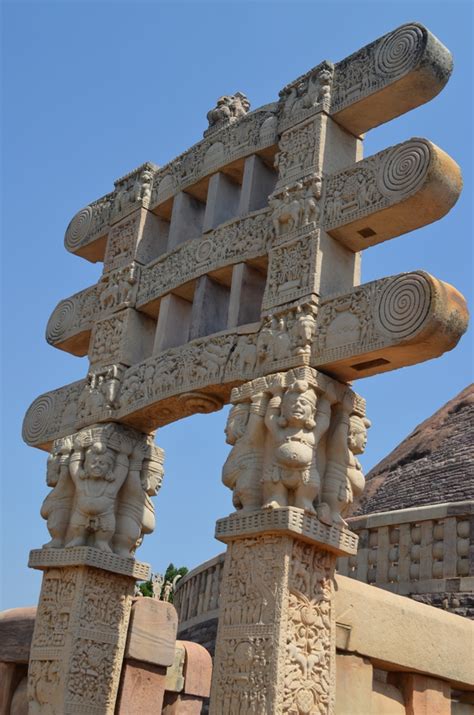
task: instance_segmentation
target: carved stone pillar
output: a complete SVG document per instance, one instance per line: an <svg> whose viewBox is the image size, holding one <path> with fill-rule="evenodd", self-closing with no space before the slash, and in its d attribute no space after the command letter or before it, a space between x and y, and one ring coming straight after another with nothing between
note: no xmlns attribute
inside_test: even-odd
<svg viewBox="0 0 474 715"><path fill-rule="evenodd" d="M217 538L228 543L223 576L210 713L216 715L240 713L313 715L333 712L335 689L335 625L333 599L333 578L337 554L356 552L357 537L346 529L322 525L317 518L293 507L285 507L274 510L260 510L246 516L233 515L217 522Z"/></svg>
<svg viewBox="0 0 474 715"><path fill-rule="evenodd" d="M145 564L83 546L70 549L51 549L33 550L30 555L29 566L44 570L43 580L31 650L28 675L29 713L91 713L104 714L113 713L122 664L135 580L148 578L149 567Z"/></svg>
<svg viewBox="0 0 474 715"><path fill-rule="evenodd" d="M89 427L67 437L55 441L48 461L47 482L53 489L46 498L41 510L52 539L45 546L30 553L29 566L44 572L30 656L28 675L29 713L55 715L83 714L108 715L114 712L135 582L149 578L149 566L135 560L134 552L145 534L154 530L154 515L150 495L155 494L161 484L163 453L153 442L152 437L118 424L108 423Z"/></svg>
<svg viewBox="0 0 474 715"><path fill-rule="evenodd" d="M233 407L226 430L227 439L233 446L223 470L223 482L233 490L235 513L217 522L216 538L228 544L223 574L210 711L211 715L259 714L328 715L334 712L335 684L335 628L333 591L335 563L338 555L356 554L358 537L347 529L343 516L354 495L363 488L364 478L354 455L363 450L368 422L365 418L365 403L347 387L309 368L297 368L248 383L232 392Z"/></svg>

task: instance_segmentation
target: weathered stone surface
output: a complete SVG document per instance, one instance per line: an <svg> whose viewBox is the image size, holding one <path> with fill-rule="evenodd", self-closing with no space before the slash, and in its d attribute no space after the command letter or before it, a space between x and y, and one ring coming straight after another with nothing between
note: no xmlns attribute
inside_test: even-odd
<svg viewBox="0 0 474 715"><path fill-rule="evenodd" d="M451 689L448 683L441 680L436 679L417 674L409 674L402 677L402 686L405 694L406 710L407 715L451 715L451 700L450 693Z"/></svg>
<svg viewBox="0 0 474 715"><path fill-rule="evenodd" d="M474 673L472 667L471 648L474 624L466 619L384 591L337 574L336 579L336 638L338 651L370 659L377 667L396 672L410 671L424 673L450 681L454 688L472 689L474 685ZM210 583L205 573L196 568L187 575L188 580L177 588L176 599L180 613L179 637L189 639L204 645L209 652L214 652L217 625L215 602L205 598L206 585ZM221 581L221 570L208 574L212 580ZM211 561L211 569L215 569L215 564L223 562L224 554Z"/></svg>
<svg viewBox="0 0 474 715"><path fill-rule="evenodd" d="M371 701L372 711L373 715L406 715L407 713L403 696L399 689L390 684L374 681Z"/></svg>
<svg viewBox="0 0 474 715"><path fill-rule="evenodd" d="M309 712L317 706L320 713L331 712L334 698L335 664L332 600L332 572L335 556L323 552L316 546L302 542L296 537L281 535L276 531L249 538L244 534L228 546L220 605L220 618L215 655L210 707L211 714L247 708L262 712L291 712L300 702Z"/></svg>
<svg viewBox="0 0 474 715"><path fill-rule="evenodd" d="M112 366L91 370L86 384L79 382L41 396L31 404L24 421L23 436L28 443L49 450L52 440L72 432L76 423L117 419L143 431L149 431L204 408L187 400L188 393L196 390L209 394L209 412L229 401L231 387L248 379L299 365L310 365L328 371L340 381L351 380L391 370L437 356L454 347L467 326L467 311L464 299L455 289L423 272L419 271L372 282L355 288L349 293L329 297L320 302L320 308L310 303L274 311L258 323L194 340L180 347L174 347L126 369Z"/></svg>
<svg viewBox="0 0 474 715"><path fill-rule="evenodd" d="M36 611L36 607L26 607L11 609L0 612L0 662L23 663L27 663L29 659L29 653L34 626L34 622Z"/></svg>
<svg viewBox="0 0 474 715"><path fill-rule="evenodd" d="M474 636L474 622L415 602L339 575L336 578L336 596L337 648L369 658L374 665L390 670L421 672L451 682L453 687L457 684L466 689L472 689L474 685L474 671L472 667L472 644Z"/></svg>
<svg viewBox="0 0 474 715"><path fill-rule="evenodd" d="M334 75L335 88L331 103L331 113L338 122L355 134L360 134L428 101L438 94L447 82L452 70L452 58L448 50L424 27L417 23L403 25L336 64Z"/></svg>
<svg viewBox="0 0 474 715"><path fill-rule="evenodd" d="M210 654L201 645L186 641L180 641L185 650L184 679L184 693L190 696L201 698L205 698L209 696L211 684L212 666L212 660Z"/></svg>
<svg viewBox="0 0 474 715"><path fill-rule="evenodd" d="M46 521L52 539L44 547L41 557L44 561L50 551L49 563L55 566L55 559L68 559L73 552L67 549L91 547L86 556L92 560L102 557L104 566L108 557L113 562L112 554L116 554L126 561L128 557L131 570L135 562L131 559L140 540L154 529L154 508L150 499L160 488L163 476L163 451L154 444L152 436L112 423L89 427L55 442L47 463L47 483L52 489L41 506L41 514ZM61 556L54 555L60 549ZM35 555L30 562L33 566Z"/></svg>
<svg viewBox="0 0 474 715"><path fill-rule="evenodd" d="M361 132L427 101L440 90L451 72L450 54L421 24L407 24L335 65L326 61L285 87L278 102L249 113L250 103L242 92L221 97L208 115L209 125L203 140L161 169L148 162L115 182L114 191L77 213L66 230L65 248L92 261L104 261L104 274L97 285L58 304L46 329L49 343L78 355L89 354L87 379L37 398L24 420L25 441L51 451L47 480L52 489L41 509L53 539L40 551L32 551L29 565L45 570L31 653L28 690L30 711L105 715L114 711L134 579L147 569L132 558L144 535L154 529L154 516L149 497L160 488L162 456L152 444L153 429L187 415L219 409L230 397L234 405L226 434L233 447L222 473L238 513L218 522L217 537L229 544L224 572L211 712L333 712L335 688L335 606L333 578L337 554L356 555L356 536L346 529L345 515L354 496L363 491L364 477L356 455L364 451L367 428L365 402L341 382L420 362L454 347L468 324L464 300L455 289L421 272L360 285L360 250L441 218L456 201L462 183L454 161L425 139L413 139L362 161ZM129 655L154 662L176 658L171 709L179 702L179 658L172 646L175 632L153 639L145 631L147 603L143 599L130 632ZM136 661L125 666L119 711L141 712L148 708L155 685L162 692L161 673ZM441 540L432 543L435 562L430 572L431 524L420 525L419 579L424 585L440 566ZM193 713L206 693L204 660L182 695L182 708ZM389 580L390 531L384 524L378 531L377 582ZM452 521L447 520L443 548L458 548ZM465 570L464 537L461 533L460 571ZM206 602L218 604L211 580ZM190 649L185 667L191 668L195 654ZM340 635L353 629L343 622ZM454 575L443 565L445 579Z"/></svg>
<svg viewBox="0 0 474 715"><path fill-rule="evenodd" d="M176 611L170 603L142 597L135 601L132 609L125 653L125 657L151 664L162 666L169 666L173 663L178 620Z"/></svg>
<svg viewBox="0 0 474 715"><path fill-rule="evenodd" d="M371 715L376 713L372 708L372 691L373 669L370 662L360 657L338 653L336 657L336 688L335 715Z"/></svg>
<svg viewBox="0 0 474 715"><path fill-rule="evenodd" d="M116 708L114 712L118 715L142 715L153 712L161 713L165 690L166 670L164 666L153 665L139 661L126 660L122 670Z"/></svg>
<svg viewBox="0 0 474 715"><path fill-rule="evenodd" d="M459 167L448 155L429 141L422 139L412 139L359 162L349 169L329 176L324 185L324 206L323 225L330 235L354 251L363 249L436 221L448 212L458 199L462 186L462 180Z"/></svg>

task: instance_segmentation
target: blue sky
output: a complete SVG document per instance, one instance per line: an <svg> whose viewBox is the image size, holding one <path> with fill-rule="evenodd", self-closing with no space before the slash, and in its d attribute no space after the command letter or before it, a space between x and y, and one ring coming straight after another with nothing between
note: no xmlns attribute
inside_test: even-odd
<svg viewBox="0 0 474 715"><path fill-rule="evenodd" d="M454 54L455 72L443 92L431 102L367 134L364 153L368 155L416 135L429 138L450 154L462 167L466 187L452 213L437 223L364 252L363 281L421 268L456 286L469 300L472 294L472 2L289 2L117 2L68 2L3 2L3 127L2 394L2 608L36 603L41 574L26 567L29 549L41 546L49 537L38 510L48 490L45 483L46 453L25 446L21 439L21 420L30 403L38 394L86 376L87 361L48 347L43 336L47 320L58 301L97 281L101 268L67 253L63 247L64 230L76 211L113 188L113 181L148 159L162 165L201 138L206 115L218 96L242 90L255 107L277 99L279 88L324 59L339 60L400 24L414 20L424 23ZM191 418L158 431L158 444L166 449L165 482L156 500L157 530L145 540L138 557L162 571L170 561L192 567L224 549L213 537L215 519L231 512L231 494L220 483L220 470L228 452L223 432L227 409L219 413ZM354 388L366 398L372 423L364 464L368 471L420 422L472 381L472 341L468 332L456 349L437 360L357 382Z"/></svg>

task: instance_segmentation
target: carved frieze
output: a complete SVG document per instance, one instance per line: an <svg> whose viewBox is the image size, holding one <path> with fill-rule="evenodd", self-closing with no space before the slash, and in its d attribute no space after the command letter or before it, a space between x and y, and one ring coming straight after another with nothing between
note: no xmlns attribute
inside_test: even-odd
<svg viewBox="0 0 474 715"><path fill-rule="evenodd" d="M280 132L307 119L317 112L329 112L331 100L331 91L334 69L334 65L326 60L289 84L280 92L280 114L278 127Z"/></svg>
<svg viewBox="0 0 474 715"><path fill-rule="evenodd" d="M218 644L211 698L211 713L238 712L273 712L277 697L277 667L280 644L279 621L281 617L281 605L285 595L286 557L289 543L278 537L266 535L258 539L244 538L230 545L227 552L223 578L224 587L220 597L220 610Z"/></svg>
<svg viewBox="0 0 474 715"><path fill-rule="evenodd" d="M274 233L273 246L294 237L304 232L306 234L313 230L319 224L321 213L320 201L321 197L322 180L319 174L309 175L302 180L274 192L269 198L269 205L272 210L271 216Z"/></svg>
<svg viewBox="0 0 474 715"><path fill-rule="evenodd" d="M73 253L79 252L81 248L87 244L101 238L106 235L108 231L114 195L113 193L109 193L79 211L71 220L67 228L65 235L64 243L67 250Z"/></svg>
<svg viewBox="0 0 474 715"><path fill-rule="evenodd" d="M25 442L47 450L55 439L74 432L77 417L78 401L85 384L85 380L81 380L43 394L33 401L26 413L23 423L22 436Z"/></svg>
<svg viewBox="0 0 474 715"><path fill-rule="evenodd" d="M315 299L318 293L317 286L317 255L319 239L319 232L316 230L309 235L291 240L277 246L270 251L269 258L269 266L266 286L262 304L262 311L267 312L271 309L304 298L308 300Z"/></svg>
<svg viewBox="0 0 474 715"><path fill-rule="evenodd" d="M223 713L293 713L297 715L329 715L333 712L335 683L335 620L333 610L333 581L336 556L321 549L310 538L303 540L295 534L290 535L278 526L269 524L258 536L252 536L244 530L230 538L225 560L220 599L220 610L210 707L211 715ZM233 522L233 516L221 521Z"/></svg>
<svg viewBox="0 0 474 715"><path fill-rule="evenodd" d="M414 108L434 97L446 83L452 70L452 59L448 50L424 27L417 23L409 23L400 27L366 46L335 65L330 113L339 122L355 133L359 134Z"/></svg>
<svg viewBox="0 0 474 715"><path fill-rule="evenodd" d="M155 321L134 309L126 308L108 317L96 321L92 331L89 353L91 366L103 366L111 364L122 364L128 366L138 362L151 352L156 326Z"/></svg>
<svg viewBox="0 0 474 715"><path fill-rule="evenodd" d="M268 242L272 234L272 225L270 221L268 209L248 214L245 218L229 221L200 239L186 242L173 251L162 256L143 270L140 282L137 304L140 307L165 294L174 288L220 267L247 260L266 254Z"/></svg>
<svg viewBox="0 0 474 715"><path fill-rule="evenodd" d="M54 310L48 322L46 330L46 339L49 344L80 356L87 354L91 330L97 315L98 305L99 283L75 294L59 303Z"/></svg>
<svg viewBox="0 0 474 715"><path fill-rule="evenodd" d="M332 298L326 298L321 301L310 363L313 367L330 366L331 371L346 379L391 369L427 358L428 352L435 356L454 346L467 326L468 314L464 299L455 289L424 272L418 271L375 281L358 287L349 293ZM411 345L417 345L416 350L412 351Z"/></svg>
<svg viewBox="0 0 474 715"><path fill-rule="evenodd" d="M275 166L279 171L278 187L312 174L319 174L321 170L321 118L317 117L284 132L281 136L278 146L279 150L275 158Z"/></svg>
<svg viewBox="0 0 474 715"><path fill-rule="evenodd" d="M92 260L103 260L104 249L101 250L100 255L96 257L92 249L88 249L89 244L93 244L107 236L112 225L140 207L148 208L150 202L152 181L159 168L151 162L147 162L125 176L114 182L115 190L81 210L72 219L66 231L65 238L65 246L67 250Z"/></svg>
<svg viewBox="0 0 474 715"><path fill-rule="evenodd" d="M260 149L273 145L277 142L277 128L276 105L269 105L247 114L234 124L226 125L222 127L162 168L154 180L151 205L151 209L162 203L179 191L186 188L205 176L215 172L222 166L235 160L249 155Z"/></svg>
<svg viewBox="0 0 474 715"><path fill-rule="evenodd" d="M454 288L420 271L388 278L362 285L347 293L312 301L280 306L267 310L260 324L199 339L134 364L126 370L119 364L105 362L92 367L87 379L43 395L33 402L25 417L23 434L26 442L47 449L54 439L68 434L89 420L127 419L131 425L144 430L153 429L186 415L218 408L229 399L232 386L276 371L304 365L325 369L338 379L351 380L428 359L453 348L467 327L468 314L464 299ZM205 390L206 395L196 393Z"/></svg>
<svg viewBox="0 0 474 715"><path fill-rule="evenodd" d="M334 556L317 550L313 546L295 541L292 550L288 586L289 590L286 641L286 652L283 682L283 712L301 715L305 713L312 714L333 713L335 693L335 651L334 644L335 622L333 596Z"/></svg>
<svg viewBox="0 0 474 715"><path fill-rule="evenodd" d="M89 347L90 335L92 328L97 320L125 307L134 307L139 284L140 266L135 263L131 263L121 268L106 273L96 285L82 291L60 302L51 315L46 330L46 339L50 344L81 356L87 354Z"/></svg>

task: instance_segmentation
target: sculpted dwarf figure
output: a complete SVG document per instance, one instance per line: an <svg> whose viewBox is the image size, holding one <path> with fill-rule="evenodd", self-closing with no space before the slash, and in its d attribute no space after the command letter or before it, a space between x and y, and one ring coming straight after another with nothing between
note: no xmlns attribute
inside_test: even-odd
<svg viewBox="0 0 474 715"><path fill-rule="evenodd" d="M353 501L357 497L363 492L365 481L361 466L355 455L363 453L367 442L367 430L371 424L367 418L352 414L353 408L352 396L347 391L342 402L337 404L329 437L327 449L327 461L321 498L322 505L328 504L332 523L347 525L344 517Z"/></svg>
<svg viewBox="0 0 474 715"><path fill-rule="evenodd" d="M260 508L262 504L262 487L261 483L265 434L264 417L268 398L260 393L252 397L252 402L234 405L230 411L226 427L226 441L233 446L231 451L223 467L222 478L223 483L233 491L233 504L236 509L244 511L249 511Z"/></svg>
<svg viewBox="0 0 474 715"><path fill-rule="evenodd" d="M111 449L105 434L95 435L93 430L85 430L76 436L74 443L74 449L69 462L69 472L75 487L75 502L69 529L71 539L66 546L68 547L85 545L89 541L95 548L112 553L111 542L116 526L115 509L117 496L129 473L129 456L132 450L131 440L119 440L115 450Z"/></svg>
<svg viewBox="0 0 474 715"><path fill-rule="evenodd" d="M272 390L274 396L270 399L265 418L265 424L268 430L263 479L263 508L276 508L290 505L303 509L311 514L316 514L313 502L320 491L320 477L316 462L316 453L319 442L329 427L331 412L331 403L336 400L330 388L324 394L317 397L315 390L304 381L298 380L285 391L279 386L275 386Z"/></svg>

